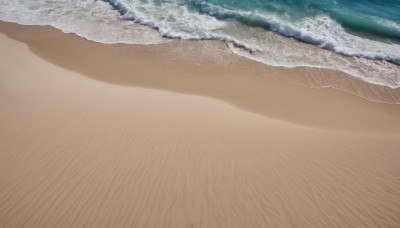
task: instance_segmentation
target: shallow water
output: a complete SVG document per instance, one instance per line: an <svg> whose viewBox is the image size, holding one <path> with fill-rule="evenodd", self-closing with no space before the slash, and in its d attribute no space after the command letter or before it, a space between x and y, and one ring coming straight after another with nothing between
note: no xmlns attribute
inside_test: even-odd
<svg viewBox="0 0 400 228"><path fill-rule="evenodd" d="M400 88L400 1L380 1L364 0L350 1L281 0L277 1L243 0L116 0L102 1L98 0L44 1L21 0L13 1L0 0L0 19L24 24L51 25L65 32L72 32L93 41L104 43L155 44L169 41L162 37L186 39L213 39L226 41L234 53L272 66L295 67L303 66L338 70L372 84L395 88ZM146 25L151 30L137 24Z"/></svg>

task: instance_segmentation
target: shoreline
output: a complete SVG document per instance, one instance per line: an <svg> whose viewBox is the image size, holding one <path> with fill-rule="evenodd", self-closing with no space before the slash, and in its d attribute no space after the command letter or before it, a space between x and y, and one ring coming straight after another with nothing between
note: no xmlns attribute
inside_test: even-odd
<svg viewBox="0 0 400 228"><path fill-rule="evenodd" d="M400 190L399 173L400 123L399 106L372 102L332 89L310 89L281 79L286 73L301 74L301 70L288 71L264 66L232 55L222 43L208 42L172 42L168 45L152 46L100 45L48 27L0 24L0 188L0 227L135 227L208 228L279 227L398 227L400 223ZM214 48L212 54L204 45Z"/></svg>
<svg viewBox="0 0 400 228"><path fill-rule="evenodd" d="M356 132L370 132L378 129L383 132L400 132L400 121L396 122L400 113L400 105L372 102L336 89L326 88L307 88L312 84L322 84L332 79L321 82L321 77L335 78L349 88L365 90L365 93L393 96L387 90L400 97L400 89L394 90L377 86L367 86L359 81L332 71L304 68L288 69L268 66L231 53L224 43L215 41L192 41L176 40L163 44L147 46L141 45L106 45L88 41L73 34L65 34L54 28L43 26L27 26L4 22L0 22L0 31L12 38L27 44L33 53L56 65L82 74L93 79L113 84L158 89L176 92L212 97L248 111L265 116L297 124L314 127L325 127L337 130L348 130ZM315 72L316 78L305 79L311 72ZM383 109L388 114L383 120L380 115ZM139 75L133 74L136 69L143 73ZM168 72L164 76L158 72ZM369 113L365 117L359 113ZM158 69L153 68L155 62ZM294 117L293 113L299 114Z"/></svg>
<svg viewBox="0 0 400 228"><path fill-rule="evenodd" d="M315 88L332 88L360 97L367 100L381 103L396 104L400 104L400 88L395 88L387 85L375 84L367 78L361 74L361 76L353 72L346 72L346 68L341 70L330 68L328 65L319 67L320 66L292 66L270 65L252 55L247 56L247 50L240 54L240 46L238 50L230 50L230 52L234 53L242 58L256 62L266 66L268 68L277 68L286 70L286 75L292 71L300 71L304 72L299 75L288 77L279 76L285 78L283 79L306 87ZM144 46L163 45L163 39L167 42L211 42L218 46L219 45L229 46L228 42L222 40L204 39L184 40L186 39L164 37L152 28L135 23L131 25L135 29L141 28L148 32L155 32L159 38L159 43L138 44L122 43L104 43L94 40L89 39L88 36L76 34L73 32L67 34L73 34L83 39L100 44L105 45L117 46L119 45L126 46L135 45ZM350 58L346 59L346 55L339 54L328 50L326 51L334 53L336 55L329 57L335 59L340 56L343 57L342 61L346 61L355 62ZM312 51L318 48L310 44L304 44L307 46L301 47L309 51ZM44 26L45 27L53 28L64 33L62 29L48 25ZM0 20L0 22L15 24L19 23L14 22L8 22ZM29 25L19 24L24 26L36 26L34 25ZM367 68L372 66L363 66Z"/></svg>

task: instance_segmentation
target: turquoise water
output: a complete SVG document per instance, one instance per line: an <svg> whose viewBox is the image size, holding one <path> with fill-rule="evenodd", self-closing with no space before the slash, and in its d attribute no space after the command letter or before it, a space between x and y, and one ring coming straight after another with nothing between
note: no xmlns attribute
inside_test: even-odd
<svg viewBox="0 0 400 228"><path fill-rule="evenodd" d="M284 67L312 67L337 70L372 84L396 88L400 88L400 0L318 0L144 0L59 0L55 1L39 0L0 0L0 20L15 22L23 24L48 25L58 28L65 32L70 32L97 42L110 43L153 44L165 42L172 38L189 40L194 39L220 40L226 43L234 53L268 65Z"/></svg>
<svg viewBox="0 0 400 228"><path fill-rule="evenodd" d="M176 1L160 0L156 1L140 0L109 0L107 1L127 19L146 25L158 30L164 36L173 38L194 39L219 39L235 43L246 48L253 49L246 41L237 37L227 30L233 27L240 27L261 28L287 37L291 37L300 41L316 45L322 48L331 50L343 55L363 57L376 60L385 60L400 65L400 50L397 45L395 49L385 44L400 44L400 0L391 1L357 0L356 1L334 0L250 0L180 0Z"/></svg>
<svg viewBox="0 0 400 228"><path fill-rule="evenodd" d="M238 14L219 14L204 10L203 6L207 3L237 12L247 11L248 12L255 12L266 15L273 15L285 22L290 23L295 23L310 18L315 18L319 16L327 16L339 24L350 33L389 42L400 42L400 0L394 0L379 1L375 0L318 0L273 0L207 0L205 1L192 1L190 2L198 7L199 12L208 13L222 20L235 19L240 21L250 26L260 26L266 29L275 30L274 25L267 21L258 20L254 17L243 18Z"/></svg>

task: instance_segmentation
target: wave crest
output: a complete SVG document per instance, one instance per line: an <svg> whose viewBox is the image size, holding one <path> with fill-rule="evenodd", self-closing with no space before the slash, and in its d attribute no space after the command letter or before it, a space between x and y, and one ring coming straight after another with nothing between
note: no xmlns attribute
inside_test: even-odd
<svg viewBox="0 0 400 228"><path fill-rule="evenodd" d="M267 14L259 12L236 11L227 9L208 3L203 2L198 5L201 12L214 17L220 20L234 19L248 26L255 27L260 27L280 34L287 37L292 37L304 42L316 45L322 48L330 50L342 55L361 57L367 58L373 60L385 60L400 65L400 45L380 42L356 36L349 33L339 24L327 16L321 15L311 18L307 18L297 22L291 23L284 20L275 15ZM393 27L398 24L393 23L387 24L385 24Z"/></svg>

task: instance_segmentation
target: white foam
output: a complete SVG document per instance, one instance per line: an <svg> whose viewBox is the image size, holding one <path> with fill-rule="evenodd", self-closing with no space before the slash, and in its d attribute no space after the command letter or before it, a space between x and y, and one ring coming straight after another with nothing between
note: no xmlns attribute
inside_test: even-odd
<svg viewBox="0 0 400 228"><path fill-rule="evenodd" d="M199 3L203 14L187 9L187 2L175 1L168 1L162 2L150 0L145 1L137 0L108 0L120 10L122 16L105 1L95 0L69 0L47 1L15 0L16 1L0 0L0 20L32 25L50 25L68 33L74 33L78 35L97 42L106 43L155 44L169 41L159 36L184 39L216 39L228 42L233 52L268 65L288 67L295 67L304 66L338 70L368 82L393 88L400 88L400 67L383 60L389 60L400 64L400 45L380 42L366 39L349 34L338 24L328 17L322 15L314 18L308 18L293 24L275 15L258 12L234 11L207 3ZM350 57L339 55L333 52L277 35L276 33L302 40L339 53L356 56ZM261 27L267 27L275 33L259 28L250 27L243 24L246 19L256 23ZM396 29L398 24L385 21L383 23ZM134 22L154 28L150 29L136 24ZM225 17L233 20L218 20Z"/></svg>
<svg viewBox="0 0 400 228"><path fill-rule="evenodd" d="M213 31L224 26L225 22L218 20L211 16L190 12L186 6L176 1L163 2L162 4L158 4L151 0L144 2L137 0L110 0L110 2L121 12L125 14L123 16L143 25L149 26L158 30L161 35L172 38L191 39L211 39L215 37Z"/></svg>
<svg viewBox="0 0 400 228"><path fill-rule="evenodd" d="M203 3L201 6L202 11L218 18L225 17L234 18L243 22L258 20L258 25L285 36L296 38L305 42L314 44L326 49L334 51L340 54L363 57L375 60L382 60L391 61L400 64L400 45L396 44L380 42L356 36L349 33L337 23L327 16L321 15L311 18L307 18L298 22L289 22L275 15L262 12L234 11L207 3ZM394 29L398 29L396 23L389 21L380 21L386 25L390 26Z"/></svg>
<svg viewBox="0 0 400 228"><path fill-rule="evenodd" d="M308 18L293 24L286 21L274 15L257 12L235 11L230 10L207 3L201 6L203 11L218 18L234 18L238 20L256 20L259 26L263 27L267 27L272 31L288 37L293 37L318 46L327 50L319 49L314 46L299 42L292 39L280 37L270 32L260 29L250 29L243 25L240 29L248 31L234 34L230 34L233 39L246 44L249 48L259 50L256 52L250 53L234 46L230 45L231 50L235 53L268 65L286 67L300 67L302 66L329 69L338 70L360 79L369 83L395 88L400 88L400 66L399 66L386 61L390 61L400 64L400 44L384 43L359 37L348 33L337 23L328 17L323 15L312 18ZM328 50L332 50L340 54L336 54ZM241 25L234 25L237 27Z"/></svg>
<svg viewBox="0 0 400 228"><path fill-rule="evenodd" d="M154 44L166 42L157 32L151 29L135 25L132 21L121 20L118 13L107 3L103 1L93 0L38 1L24 0L16 0L12 1L4 0L0 0L0 20L18 23L28 25L49 25L59 29L66 33L73 33L92 41L110 44L115 43L142 44Z"/></svg>
<svg viewBox="0 0 400 228"><path fill-rule="evenodd" d="M299 31L300 39L316 44L323 48L329 49L341 54L363 57L375 60L385 60L394 62L400 65L400 45L380 42L356 36L348 33L337 23L328 17L324 16L320 16L313 18L308 18L296 24L295 27Z"/></svg>
<svg viewBox="0 0 400 228"><path fill-rule="evenodd" d="M381 19L378 19L377 22L382 25L399 33L400 35L400 24L393 21Z"/></svg>
<svg viewBox="0 0 400 228"><path fill-rule="evenodd" d="M370 60L360 57L350 57L339 55L327 50L318 49L314 46L307 44L298 42L289 38L275 38L267 37L264 41L273 41L273 44L265 45L262 52L250 53L244 50L229 44L230 48L234 53L265 64L273 66L290 68L301 67L309 67L316 68L337 70L372 84L386 86L394 89L400 87L400 67L385 61ZM277 34L269 34L269 36L273 36Z"/></svg>

